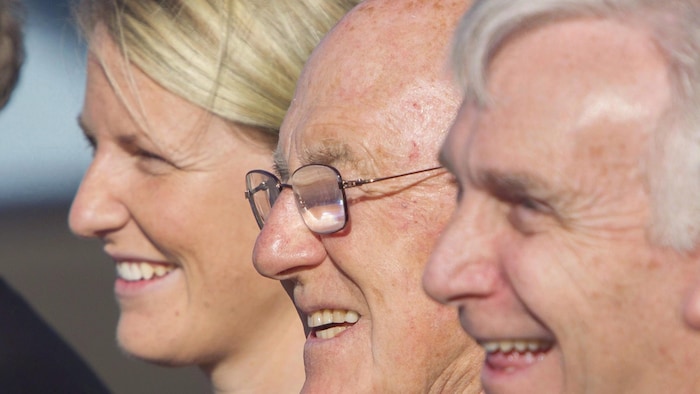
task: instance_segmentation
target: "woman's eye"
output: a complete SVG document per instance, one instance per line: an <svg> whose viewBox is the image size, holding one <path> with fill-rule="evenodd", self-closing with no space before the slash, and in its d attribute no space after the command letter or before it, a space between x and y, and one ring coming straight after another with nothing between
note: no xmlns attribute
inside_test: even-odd
<svg viewBox="0 0 700 394"><path fill-rule="evenodd" d="M138 167L145 173L153 175L164 175L177 168L172 162L162 156L145 149L137 148L132 153L136 159Z"/></svg>
<svg viewBox="0 0 700 394"><path fill-rule="evenodd" d="M84 134L85 141L87 145L87 147L90 151L92 156L94 156L96 151L97 145L97 143L94 137L90 136Z"/></svg>

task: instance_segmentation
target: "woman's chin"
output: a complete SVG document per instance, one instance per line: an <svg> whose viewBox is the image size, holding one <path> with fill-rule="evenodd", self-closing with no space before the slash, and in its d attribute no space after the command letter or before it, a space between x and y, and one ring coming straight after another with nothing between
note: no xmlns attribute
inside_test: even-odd
<svg viewBox="0 0 700 394"><path fill-rule="evenodd" d="M117 343L122 352L131 357L139 359L143 361L161 366L172 367L176 367L192 365L192 358L188 357L182 353L183 347L171 345L182 342L173 336L165 338L163 334L158 331L152 331L131 326L128 318L121 316L117 329Z"/></svg>

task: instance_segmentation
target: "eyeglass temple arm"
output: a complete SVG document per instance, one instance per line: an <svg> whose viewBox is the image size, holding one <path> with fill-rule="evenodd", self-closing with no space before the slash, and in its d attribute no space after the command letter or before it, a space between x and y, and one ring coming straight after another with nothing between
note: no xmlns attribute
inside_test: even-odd
<svg viewBox="0 0 700 394"><path fill-rule="evenodd" d="M354 180L343 180L342 185L343 189L361 186L366 184L373 183L396 178L412 175L435 170L444 168L441 166L437 166L431 168L420 170L410 172L401 174L378 178L363 179L361 178Z"/></svg>

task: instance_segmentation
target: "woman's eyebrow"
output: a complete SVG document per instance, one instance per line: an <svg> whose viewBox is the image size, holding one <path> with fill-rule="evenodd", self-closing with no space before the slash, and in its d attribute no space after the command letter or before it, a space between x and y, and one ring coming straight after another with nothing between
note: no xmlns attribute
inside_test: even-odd
<svg viewBox="0 0 700 394"><path fill-rule="evenodd" d="M78 125L86 137L92 137L94 133L93 132L92 130L87 124L83 118L81 113L81 115L78 115L77 120Z"/></svg>
<svg viewBox="0 0 700 394"><path fill-rule="evenodd" d="M92 129L88 127L85 121L83 119L81 114L77 118L77 122L84 138L88 143L93 150L93 153L96 148L97 144L96 145L96 140Z"/></svg>
<svg viewBox="0 0 700 394"><path fill-rule="evenodd" d="M95 140L95 134L93 130L87 123L84 119L82 115L77 116L77 122L84 135L92 144ZM116 137L117 141L122 145L126 146L130 146L134 144L139 140L139 136L132 133L128 134L120 135ZM151 140L150 138L147 139Z"/></svg>

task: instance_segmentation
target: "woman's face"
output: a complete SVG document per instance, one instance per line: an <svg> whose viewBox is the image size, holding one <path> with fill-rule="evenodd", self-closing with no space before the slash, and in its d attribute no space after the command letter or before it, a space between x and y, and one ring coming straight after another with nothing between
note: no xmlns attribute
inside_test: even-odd
<svg viewBox="0 0 700 394"><path fill-rule="evenodd" d="M282 314L295 313L279 283L259 276L251 264L252 248L258 229L244 195L244 175L248 169L270 166L271 146L242 137L241 129L163 89L134 66L126 66L116 46L99 25L92 38L92 52L88 58L86 96L80 119L85 135L94 148L94 156L73 203L70 215L71 230L80 236L101 238L107 255L112 256L117 273L115 291L121 311L118 327L118 341L125 350L140 358L169 365L214 364L231 353L245 351L245 346L270 333Z"/></svg>

